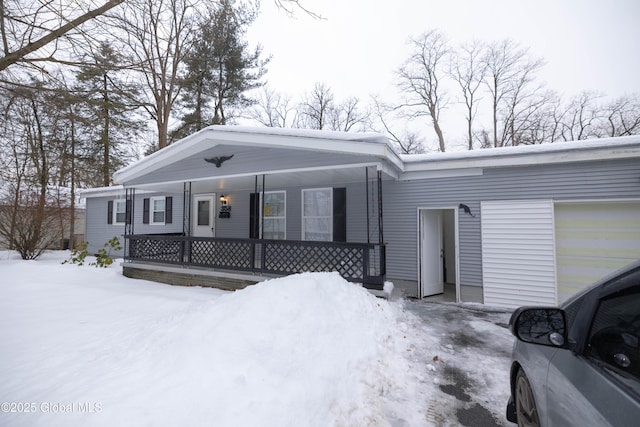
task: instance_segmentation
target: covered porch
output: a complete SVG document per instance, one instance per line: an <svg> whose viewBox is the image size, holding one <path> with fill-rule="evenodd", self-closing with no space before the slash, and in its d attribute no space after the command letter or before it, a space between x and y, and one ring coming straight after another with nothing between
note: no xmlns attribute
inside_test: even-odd
<svg viewBox="0 0 640 427"><path fill-rule="evenodd" d="M304 272L318 272L335 271L348 281L360 283L371 289L382 290L386 274L386 262L385 245L381 243L354 243L281 240L208 238L189 236L161 235L134 235L125 235L126 245L125 260L129 262L140 262L171 265L194 269L192 274L196 274L198 269L209 269L257 274L265 277L272 277Z"/></svg>
<svg viewBox="0 0 640 427"><path fill-rule="evenodd" d="M180 150L171 146L151 156L152 166L136 170L126 168L115 175L126 189L125 274L140 277L171 280L175 284L202 284L215 278L225 279L220 287L237 288L269 278L297 273L335 271L347 280L359 283L372 290L382 290L386 276L386 248L384 240L382 202L382 181L395 178L397 171L387 157L396 155L382 141L366 140L371 135L324 132L302 135L290 130L272 130L261 133L211 129L195 141L182 140ZM155 215L146 198L150 194L172 194L170 212L174 228L150 227L139 223L141 206L143 219Z"/></svg>

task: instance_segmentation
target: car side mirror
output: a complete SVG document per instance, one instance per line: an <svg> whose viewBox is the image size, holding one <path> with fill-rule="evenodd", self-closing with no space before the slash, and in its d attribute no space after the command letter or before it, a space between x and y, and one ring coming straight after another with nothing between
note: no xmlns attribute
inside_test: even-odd
<svg viewBox="0 0 640 427"><path fill-rule="evenodd" d="M541 307L523 307L518 309L512 314L509 325L510 330L515 337L524 342L556 347L563 347L567 341L566 323L565 314L563 310L557 308Z"/></svg>

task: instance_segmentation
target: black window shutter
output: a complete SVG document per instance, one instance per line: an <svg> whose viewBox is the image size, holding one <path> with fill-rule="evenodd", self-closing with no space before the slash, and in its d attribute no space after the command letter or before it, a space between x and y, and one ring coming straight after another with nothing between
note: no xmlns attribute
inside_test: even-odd
<svg viewBox="0 0 640 427"><path fill-rule="evenodd" d="M250 193L250 203L249 226L249 239L255 239L259 238L259 193Z"/></svg>
<svg viewBox="0 0 640 427"><path fill-rule="evenodd" d="M146 197L143 201L143 224L149 224L150 204L150 199Z"/></svg>
<svg viewBox="0 0 640 427"><path fill-rule="evenodd" d="M172 198L173 197L169 196L165 198L165 223L167 224L171 224L172 222Z"/></svg>
<svg viewBox="0 0 640 427"><path fill-rule="evenodd" d="M108 201L108 207L107 212L108 210L107 217L107 224L113 224L113 201Z"/></svg>
<svg viewBox="0 0 640 427"><path fill-rule="evenodd" d="M333 188L333 242L346 242L346 188Z"/></svg>

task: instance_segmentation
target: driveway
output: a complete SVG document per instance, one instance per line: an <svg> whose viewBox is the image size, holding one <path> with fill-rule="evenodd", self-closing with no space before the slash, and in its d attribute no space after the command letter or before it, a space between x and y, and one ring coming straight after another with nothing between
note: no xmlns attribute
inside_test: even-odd
<svg viewBox="0 0 640 427"><path fill-rule="evenodd" d="M509 393L509 373L510 357L513 338L508 329L509 311L489 308L479 304L462 304L431 302L415 300L403 300L404 320L407 324L405 332L411 337L415 347L408 350L408 357L413 371L424 386L418 397L427 408L425 416L427 424L438 426L463 426L476 427L513 426L504 416Z"/></svg>

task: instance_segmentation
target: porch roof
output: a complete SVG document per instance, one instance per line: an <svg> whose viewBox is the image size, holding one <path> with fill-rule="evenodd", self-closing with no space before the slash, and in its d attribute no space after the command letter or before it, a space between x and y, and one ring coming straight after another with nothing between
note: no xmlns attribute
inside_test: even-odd
<svg viewBox="0 0 640 427"><path fill-rule="evenodd" d="M239 127L233 126L210 126L116 172L114 179L126 187L153 188L160 185L165 189L172 184L177 186L188 180L195 185L215 180L221 189L249 189L254 187L255 175L267 175L270 186L285 185L294 182L301 184L328 184L359 181L364 179L364 167L372 167L382 172L385 179L397 179L402 171L403 165L399 155L394 151L386 137L376 133L351 133L294 129Z"/></svg>

